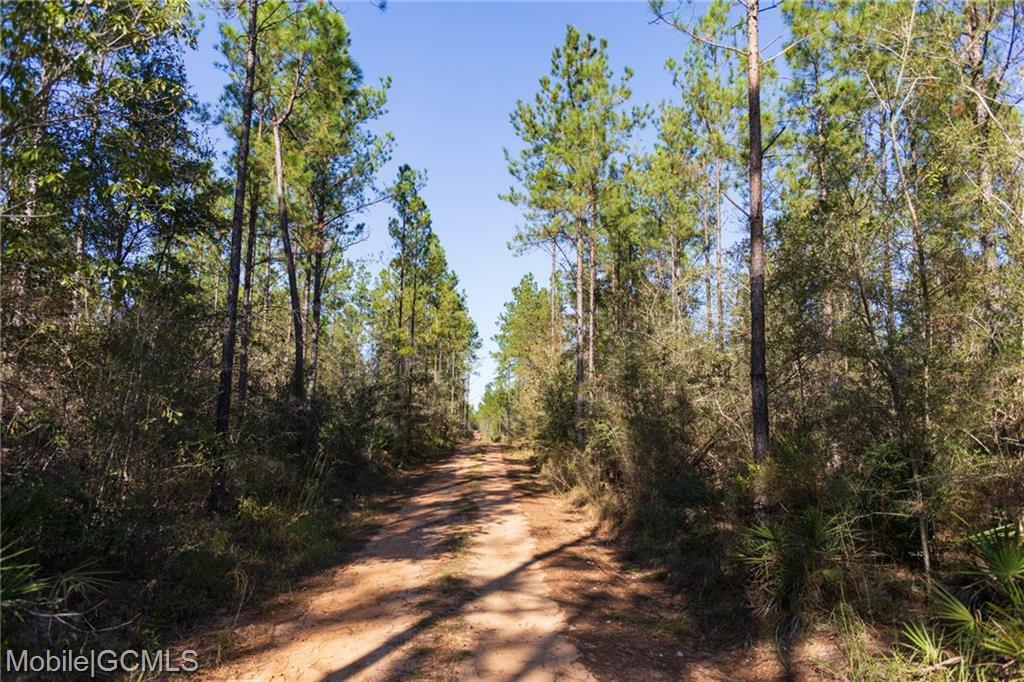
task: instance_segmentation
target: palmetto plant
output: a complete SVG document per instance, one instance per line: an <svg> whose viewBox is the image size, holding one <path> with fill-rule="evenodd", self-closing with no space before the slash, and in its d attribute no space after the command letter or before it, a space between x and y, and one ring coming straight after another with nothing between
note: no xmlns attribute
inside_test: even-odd
<svg viewBox="0 0 1024 682"><path fill-rule="evenodd" d="M920 623L908 623L903 631L913 656L928 665L939 665L944 658L975 677L1012 679L1024 669L1024 548L1018 528L1012 524L971 536L968 540L974 552L975 568L965 573L976 578L967 587L963 599L942 585L935 585L933 593L935 629Z"/></svg>
<svg viewBox="0 0 1024 682"><path fill-rule="evenodd" d="M738 560L752 568L750 585L755 608L763 615L781 619L780 624L791 633L799 626L801 616L821 605L825 591L840 584L846 575L846 569L856 553L856 536L850 524L839 516L828 515L820 507L812 505L777 522L759 521L743 530Z"/></svg>
<svg viewBox="0 0 1024 682"><path fill-rule="evenodd" d="M111 585L108 572L91 567L88 563L54 576L41 577L41 567L30 559L30 548L19 547L18 541L10 541L0 545L0 611L4 625L12 618L20 620L28 616L39 618L51 618L66 622L83 614L74 608Z"/></svg>
<svg viewBox="0 0 1024 682"><path fill-rule="evenodd" d="M39 566L27 559L26 554L28 550L24 548L18 548L14 542L9 542L0 546L0 608L5 616L10 613L16 613L20 607L32 602L51 587L50 581L38 577Z"/></svg>

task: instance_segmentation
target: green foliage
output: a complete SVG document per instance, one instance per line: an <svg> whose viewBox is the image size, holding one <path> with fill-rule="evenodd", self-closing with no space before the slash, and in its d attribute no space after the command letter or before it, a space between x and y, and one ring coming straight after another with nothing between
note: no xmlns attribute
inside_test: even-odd
<svg viewBox="0 0 1024 682"><path fill-rule="evenodd" d="M213 358L224 328L232 180L215 174L216 157L201 132L210 122L186 83L182 57L198 30L186 2L3 3L2 166L4 385L2 400L3 490L2 608L4 643L152 643L225 607L237 612L254 593L280 590L298 575L337 560L361 529L366 492L381 485L398 462L393 373L386 369L397 355L406 358L415 384L410 455L436 451L465 435L465 391L477 343L472 322L421 200L415 209L422 218L414 257L417 294L404 302L416 317L416 336L392 346L387 315L378 318L380 293L365 265L346 259L345 251L364 231L358 215L390 192L378 186L378 172L391 155L391 136L370 130L384 110L388 80L369 86L351 55L348 25L336 9L325 3L259 2L255 122L245 185L246 226L234 381L237 385L229 434L217 434L212 418L218 385ZM225 9L221 46L230 80L218 113L231 135L239 133L246 44L247 6ZM287 358L294 355L293 308L304 327L302 368L309 379L296 405ZM281 157L281 192L275 197L269 127L287 124ZM282 266L280 207L291 211L283 232L292 238L293 283ZM400 221L412 215L415 190L406 186L404 200L394 193Z"/></svg>
<svg viewBox="0 0 1024 682"><path fill-rule="evenodd" d="M528 274L512 289L512 299L507 302L498 320L499 332L494 336L498 349L493 355L497 368L495 378L487 386L482 400L475 413L479 428L485 436L493 440L520 438L534 440L538 435L537 430L546 427L539 421L544 412L540 404L548 397L545 384L556 360L554 356L561 331L551 327L551 292L538 286L533 276Z"/></svg>
<svg viewBox="0 0 1024 682"><path fill-rule="evenodd" d="M908 642L907 646L920 656L924 664L930 666L938 664L943 659L944 647L942 639L938 637L925 626L920 623L906 623L903 633Z"/></svg>
<svg viewBox="0 0 1024 682"><path fill-rule="evenodd" d="M655 19L692 37L681 57L667 62L680 96L658 110L656 139L645 148L629 136L643 116L627 114L628 78L616 84L605 70L609 46L570 27L533 99L518 103L511 119L523 146L506 154L516 187L505 197L524 211L513 249L548 247L566 261L552 268L553 343L521 331L542 326L544 301L526 281L514 290L498 337L500 370L477 413L489 432L530 439L554 484L586 498L627 531L636 548L676 565L700 565L701 571L678 570L702 594L708 584L733 584L762 624L787 642L806 625L841 607L847 623L875 619L898 629L927 585L967 570L973 561L958 540L971 529L1019 519L1024 489L1020 258L1023 120L1018 107L1021 55L1011 47L1023 16L1014 3L781 3L786 32L763 40L762 119L765 141L768 389L773 440L765 462L750 463L749 308L743 241L730 247L730 234L746 234L740 185L747 171L745 13L741 3L712 2L699 13L654 2ZM987 601L1001 596L983 614L958 591L933 590L945 626L910 625L907 631L935 675L998 676L994 667L976 675L972 662L944 664L963 636L1007 666L1019 641L1014 549L979 547ZM576 100L581 73L605 71L586 101ZM869 674L883 678L909 674L895 658ZM769 60L768 45L786 46Z"/></svg>
<svg viewBox="0 0 1024 682"><path fill-rule="evenodd" d="M38 577L39 565L28 561L27 554L28 548L18 548L12 541L0 548L0 576L2 576L2 592L0 592L0 604L3 608L3 613L17 616L19 608L31 605L34 597L47 589L49 582L45 579Z"/></svg>
<svg viewBox="0 0 1024 682"><path fill-rule="evenodd" d="M968 538L974 555L975 568L964 575L977 578L960 592L960 596L941 584L934 585L932 592L932 619L935 625L933 629L919 623L909 623L903 628L911 656L927 665L936 665L943 661L953 661L965 676L980 679L1011 679L1024 668L1024 602L1021 597L1024 586L1024 545L1021 541L1018 529L1012 526L1002 526Z"/></svg>
<svg viewBox="0 0 1024 682"><path fill-rule="evenodd" d="M475 325L468 313L464 293L458 290L458 277L449 269L443 248L433 229L429 210L419 193L426 179L423 174L404 164L389 192L396 214L388 223L396 254L370 294L372 304L371 335L380 380L379 409L387 424L380 434L379 446L399 459L442 450L466 435L468 423L467 379L479 342Z"/></svg>
<svg viewBox="0 0 1024 682"><path fill-rule="evenodd" d="M532 98L518 103L510 119L522 145L505 153L515 186L503 197L524 211L513 248L551 250L552 270L545 286L528 276L513 289L496 335L498 370L472 420L491 439L530 441L555 483L594 503L645 553L673 561L701 595L746 594L751 610L787 641L803 624L839 610L845 623L899 622L930 585L932 618L905 626L912 661L888 661L903 672L982 678L1019 675L1024 647L1024 556L1017 528L1024 499L1024 245L1019 2L782 2L785 53L763 62L769 387L774 442L764 463L749 462L748 300L738 206L746 146L743 10L717 0L692 20L653 2L658 19L694 37L668 68L679 97L659 107L650 146L634 134L653 117L631 102L630 71L612 72L608 42L569 26ZM3 2L3 62L0 66L4 359L2 605L5 638L76 640L96 634L54 613L85 614L97 628L132 622L109 637L147 641L219 607L240 608L253 594L330 560L358 530L361 494L409 458L441 450L468 433L468 381L480 340L423 198L425 174L402 165L393 184L381 187L377 176L392 154L392 136L376 133L390 81L368 86L350 52L350 28L331 3L259 2L254 123L245 188L246 222L235 409L229 434L217 433L210 418L217 389L212 354L223 338L230 192L200 131L209 121L186 82L181 53L195 42L196 24L185 1ZM248 7L228 9L221 45L230 79L218 114L233 136L240 131ZM359 212L381 200L391 202L393 257L376 277L344 251L364 234ZM749 620L744 606L722 602L735 618Z"/></svg>
<svg viewBox="0 0 1024 682"><path fill-rule="evenodd" d="M57 623L84 622L88 610L80 607L110 588L113 584L110 571L96 569L91 561L49 577L41 577L42 567L30 559L32 552L30 547L20 547L18 541L9 541L0 548L0 606L3 620L5 624L3 645L11 646L20 626L31 619Z"/></svg>
<svg viewBox="0 0 1024 682"><path fill-rule="evenodd" d="M802 621L822 610L823 606L835 601L850 578L850 567L858 558L857 540L848 521L828 516L817 506L809 506L801 511L778 520L757 522L742 531L738 560L752 568L749 591L757 611L778 623L784 636L792 634Z"/></svg>

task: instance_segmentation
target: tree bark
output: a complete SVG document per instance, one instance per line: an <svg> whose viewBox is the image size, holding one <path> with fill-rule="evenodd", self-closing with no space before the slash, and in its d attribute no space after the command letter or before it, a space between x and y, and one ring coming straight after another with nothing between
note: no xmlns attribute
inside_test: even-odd
<svg viewBox="0 0 1024 682"><path fill-rule="evenodd" d="M818 189L818 202L817 211L819 223L827 228L821 231L823 253L832 254L832 245L829 238L830 232L826 224L829 208L829 190L827 168L828 155L825 117L827 112L824 107L818 106L815 110L815 121L816 143L814 152ZM835 393L837 381L836 366L833 360L834 346L835 306L830 265L827 270L830 276L826 279L823 309L825 351L823 358L825 363L830 397ZM820 75L818 63L816 59L813 65L814 86L815 90L820 90ZM830 439L830 450L833 450Z"/></svg>
<svg viewBox="0 0 1024 682"><path fill-rule="evenodd" d="M576 442L577 449L581 450L585 447L584 408L584 360L583 356L584 348L584 330L583 307L584 303L583 288L583 252L584 246L583 221L581 218L577 223L576 246L576 271L575 275L576 297L576 334L575 351L576 359L575 396Z"/></svg>
<svg viewBox="0 0 1024 682"><path fill-rule="evenodd" d="M310 325L310 358L309 381L309 398L313 399L316 393L318 380L320 333L322 309L322 298L324 270L323 265L323 244L322 236L319 247L314 255L312 309L312 321ZM322 220L319 227L321 235L323 234Z"/></svg>
<svg viewBox="0 0 1024 682"><path fill-rule="evenodd" d="M747 29L748 37L747 56L749 143L749 195L750 261L749 265L751 330L751 349L750 358L753 435L753 457L755 462L763 462L767 455L769 439L769 420L767 398L765 331L765 276L763 230L762 166L763 158L761 132L759 32L758 25L759 0L747 0Z"/></svg>
<svg viewBox="0 0 1024 682"><path fill-rule="evenodd" d="M418 284L419 278L418 273L413 276L409 321L410 320L410 351L407 373L407 388L405 406L405 424L404 453L407 457L411 451L412 439L412 414L414 369L415 363L416 308L418 293Z"/></svg>
<svg viewBox="0 0 1024 682"><path fill-rule="evenodd" d="M244 204L248 163L256 58L257 26L257 12L258 0L248 0L248 11L246 69L243 86L241 128L236 156L236 179L234 193L229 269L229 278L226 303L226 318L223 335L218 394L215 422L217 433L227 433L229 424L237 319L237 305L241 259L242 225L244 218Z"/></svg>
<svg viewBox="0 0 1024 682"><path fill-rule="evenodd" d="M279 227L286 267L290 298L294 348L294 359L292 379L292 396L300 405L304 395L303 370L304 360L303 355L304 351L301 303L298 290L295 261L291 245L283 172L283 162L280 124L275 122L272 128L273 132L275 161L275 184L277 199Z"/></svg>
<svg viewBox="0 0 1024 682"><path fill-rule="evenodd" d="M589 243L589 296L588 307L589 311L588 322L587 375L588 381L593 381L595 374L595 347L596 325L596 242L596 223L591 228Z"/></svg>
<svg viewBox="0 0 1024 682"><path fill-rule="evenodd" d="M254 261L256 245L256 236L257 216L259 203L258 192L258 184L254 179L250 184L249 219L245 258L245 271L243 285L243 316L240 336L241 348L239 360L237 385L238 399L238 409L236 413L236 430L240 430L243 425L247 399L248 370L251 341L252 319L252 293Z"/></svg>
<svg viewBox="0 0 1024 682"><path fill-rule="evenodd" d="M406 245L406 228L404 218L400 241L399 276L397 329L401 333L404 329L404 303L406 271L406 264L408 261L408 257ZM396 364L396 371L397 379L400 381L403 373L404 363L400 354L399 360Z"/></svg>
<svg viewBox="0 0 1024 682"><path fill-rule="evenodd" d="M399 276L398 289L398 304L396 334L398 345L395 362L395 387L396 405L403 400L402 391L402 384L407 360L402 354L401 349L403 344L401 338L404 333L404 306L406 275L406 266L408 258L406 222L403 216L402 230L400 236ZM394 413L395 417L395 428L401 439L402 457L406 456L408 452L404 452L405 442L405 429L404 410L396 409Z"/></svg>
<svg viewBox="0 0 1024 682"><path fill-rule="evenodd" d="M312 264L308 253L302 254L298 257L297 271L301 270L303 277L302 310L302 320L304 330L309 334L312 300L311 292L313 275L312 272Z"/></svg>
<svg viewBox="0 0 1024 682"><path fill-rule="evenodd" d="M554 236L551 240L551 267L549 301L551 330L550 332L552 349L557 350L558 344L558 330L556 304L557 300L556 295L557 279L556 266L556 241Z"/></svg>
<svg viewBox="0 0 1024 682"><path fill-rule="evenodd" d="M311 455L317 454L319 443L319 429L318 412L314 402L316 397L319 372L319 356L324 268L323 263L323 221L321 216L318 227L321 236L317 250L313 256L313 287L310 317L306 319L310 337L310 363L308 385L305 407L307 412L305 424L306 450Z"/></svg>
<svg viewBox="0 0 1024 682"><path fill-rule="evenodd" d="M679 310L678 291L677 281L679 273L675 233L670 227L668 236L669 246L669 271L670 299L672 318L672 327L673 333L677 331L678 325Z"/></svg>
<svg viewBox="0 0 1024 682"><path fill-rule="evenodd" d="M985 306L990 318L994 315L1000 293L998 278L998 259L993 231L987 216L993 202L994 190L988 146L989 110L980 95L988 95L988 80L985 74L985 51L989 41L988 30L982 23L987 20L975 1L966 6L968 30L969 69L975 104L975 125L978 138L978 174L981 193L978 209L978 218L980 225L979 243L982 251L982 259L985 276Z"/></svg>
<svg viewBox="0 0 1024 682"><path fill-rule="evenodd" d="M704 267L705 311L706 325L706 335L709 348L713 347L714 337L714 321L713 317L714 309L712 295L711 241L711 230L710 221L706 213L702 211L702 220Z"/></svg>
<svg viewBox="0 0 1024 682"><path fill-rule="evenodd" d="M715 166L715 185L716 235L715 239L716 259L716 284L718 331L718 341L720 350L724 351L725 341L725 328L722 257L722 214L721 205L722 201L721 178L721 159L716 157Z"/></svg>

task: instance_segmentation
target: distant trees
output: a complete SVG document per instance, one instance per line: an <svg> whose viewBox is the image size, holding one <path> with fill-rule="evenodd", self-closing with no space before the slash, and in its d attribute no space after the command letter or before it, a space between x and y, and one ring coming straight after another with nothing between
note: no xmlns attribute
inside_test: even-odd
<svg viewBox="0 0 1024 682"><path fill-rule="evenodd" d="M397 217L390 219L389 228L395 255L372 294L374 302L374 338L379 359L378 369L389 389L382 399L384 411L391 415L395 441L402 456L409 456L417 446L431 445L429 433L449 437L466 428L467 378L479 342L474 324L468 314L463 294L457 290L458 278L448 268L443 249L433 231L429 210L419 193L426 176L403 164L389 193ZM431 410L446 403L447 410Z"/></svg>
<svg viewBox="0 0 1024 682"><path fill-rule="evenodd" d="M512 291L512 299L505 303L505 309L498 319L499 331L495 337L499 349L495 356L497 367L495 377L487 386L476 416L482 432L491 438L535 432L539 420L543 418L542 411L544 396L543 377L559 359L561 348L553 350L546 335L538 333L548 321L550 314L550 301L549 292L539 287L532 275L525 275Z"/></svg>

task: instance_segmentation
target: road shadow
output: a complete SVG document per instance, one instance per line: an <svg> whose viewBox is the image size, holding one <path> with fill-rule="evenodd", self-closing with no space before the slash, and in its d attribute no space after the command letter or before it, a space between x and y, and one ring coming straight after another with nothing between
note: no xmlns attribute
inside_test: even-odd
<svg viewBox="0 0 1024 682"><path fill-rule="evenodd" d="M462 590L455 600L443 608L434 610L420 618L412 625L393 635L384 642L350 663L322 677L324 681L336 682L349 679L382 660L389 654L447 619L455 618L474 602L499 589L504 590L514 586L514 579L532 566L587 540L587 535L537 555L479 588ZM561 633L554 633L535 645L536 650L527 667L512 679L518 679L528 671L533 663L544 659L546 650ZM415 662L415 651L412 656L391 666L392 674L409 670L408 662Z"/></svg>
<svg viewBox="0 0 1024 682"><path fill-rule="evenodd" d="M562 499L560 514L551 513L551 505L538 502L551 490L540 475L540 458L509 458L507 474L513 486L537 503L524 506L535 536L543 543L560 542L579 527L591 529L586 540L545 560L543 567L555 600L565 616L569 639L581 653L584 662L600 679L619 680L748 680L785 679L770 642L765 642L762 625L751 611L741 584L735 579L723 544L709 543L694 551L652 560L651 555L638 552L630 529L605 522L587 505L573 505Z"/></svg>

